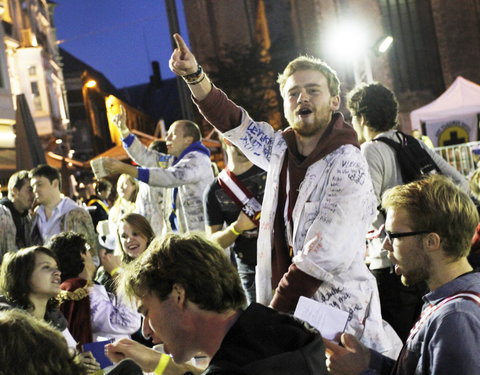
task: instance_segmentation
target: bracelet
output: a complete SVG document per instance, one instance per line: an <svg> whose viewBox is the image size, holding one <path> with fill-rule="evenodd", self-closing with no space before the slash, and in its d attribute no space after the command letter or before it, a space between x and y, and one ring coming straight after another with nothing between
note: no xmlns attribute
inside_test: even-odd
<svg viewBox="0 0 480 375"><path fill-rule="evenodd" d="M189 85L195 85L200 83L205 79L206 75L207 74L203 74L200 79L196 80L197 81L185 82Z"/></svg>
<svg viewBox="0 0 480 375"><path fill-rule="evenodd" d="M198 65L198 67L197 72L182 76L183 79L188 83L197 81L200 77L203 72L201 65Z"/></svg>
<svg viewBox="0 0 480 375"><path fill-rule="evenodd" d="M234 235L239 236L243 233L237 231L234 227L234 225L231 225L230 228L230 230Z"/></svg>
<svg viewBox="0 0 480 375"><path fill-rule="evenodd" d="M164 353L162 353L159 361L155 370L154 369L154 374L158 375L162 375L164 372L171 358L170 356Z"/></svg>

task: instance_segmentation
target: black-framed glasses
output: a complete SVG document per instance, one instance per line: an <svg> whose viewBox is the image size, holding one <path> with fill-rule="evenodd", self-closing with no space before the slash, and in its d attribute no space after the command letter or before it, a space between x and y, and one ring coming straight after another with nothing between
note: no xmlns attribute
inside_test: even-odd
<svg viewBox="0 0 480 375"><path fill-rule="evenodd" d="M424 234L430 233L430 231L419 231L405 232L401 232L393 233L389 231L385 230L384 224L382 227L382 232L386 234L385 235L386 238L391 244L395 238L399 238Z"/></svg>

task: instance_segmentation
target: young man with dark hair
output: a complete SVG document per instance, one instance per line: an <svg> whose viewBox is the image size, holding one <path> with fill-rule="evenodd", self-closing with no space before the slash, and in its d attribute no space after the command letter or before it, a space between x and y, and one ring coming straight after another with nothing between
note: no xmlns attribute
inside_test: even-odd
<svg viewBox="0 0 480 375"><path fill-rule="evenodd" d="M397 131L398 125L398 103L393 92L378 82L356 86L348 95L347 100L347 106L352 115L352 122L361 143L361 152L367 160L375 194L378 203L377 216L371 227L371 232L376 235L369 236L368 253L367 261L372 272L376 277L378 285L383 318L392 325L401 338L405 341L420 312L422 304L422 297L425 291L424 285L417 285L413 287L405 287L400 281L400 277L392 272L391 264L382 245L384 238L378 231L385 222L385 216L381 209L380 202L382 194L388 189L404 183L397 154L393 148L377 139L383 136L400 144L401 136ZM464 177L452 167L439 155L420 142L420 146L429 154L442 173L453 178L457 184L467 191L467 183Z"/></svg>
<svg viewBox="0 0 480 375"><path fill-rule="evenodd" d="M83 234L91 248L96 252L98 248L98 242L97 238L91 217L87 211L76 204L73 200L68 197L64 197L61 193L61 175L58 170L48 165L40 165L30 171L30 182L38 204L33 221L32 240L35 244L43 244L49 240L53 235L66 231L72 231L78 233Z"/></svg>
<svg viewBox="0 0 480 375"><path fill-rule="evenodd" d="M15 251L21 248L31 246L30 236L31 226L31 218L28 212L32 207L34 196L30 183L30 179L28 175L28 171L23 170L15 173L10 177L8 184L8 197L4 198L0 201L0 264L4 254L8 251Z"/></svg>
<svg viewBox="0 0 480 375"><path fill-rule="evenodd" d="M395 334L390 338L383 326L375 280L364 263L365 236L375 211L376 204L366 162L361 155L355 132L338 111L340 104L340 82L334 70L321 60L302 56L291 61L279 77L280 90L284 101L284 115L291 127L277 132L267 123L253 120L246 111L229 100L225 94L213 85L180 35L174 34L177 46L170 59L170 69L185 80L202 115L255 164L267 172L265 192L270 195L263 201L257 248L256 291L257 301L283 312L293 312L301 296L312 298L350 313L350 319L345 329L381 351L395 355L401 346Z"/></svg>
<svg viewBox="0 0 480 375"><path fill-rule="evenodd" d="M395 273L400 276L403 284L411 286L426 281L429 291L423 298L424 304L421 316L410 332L405 345L396 362L366 347L351 335L345 334L341 337L342 346L327 341L329 372L334 375L383 374L400 375L477 374L480 368L480 357L477 352L480 345L480 273L473 271L467 259L473 233L479 221L477 209L467 194L445 176L435 175L404 185L398 185L386 192L382 199L382 206L386 209L385 238L383 245L394 268Z"/></svg>
<svg viewBox="0 0 480 375"><path fill-rule="evenodd" d="M246 299L237 273L222 248L198 235L182 235L170 234L154 241L149 248L137 261L130 264L121 276L120 286L138 301L138 309L144 317L143 328L144 335L152 337L155 344L163 342L165 352L170 354L176 363L185 363L200 352L211 359L205 374L312 374L319 375L326 374L324 345L322 338L317 331L288 315L280 313L254 302L246 309ZM128 355L124 353L125 342L107 345L107 354L114 359L120 359ZM162 354L150 352L146 355L136 357L141 362L148 357L162 359ZM155 363L150 369L155 369Z"/></svg>

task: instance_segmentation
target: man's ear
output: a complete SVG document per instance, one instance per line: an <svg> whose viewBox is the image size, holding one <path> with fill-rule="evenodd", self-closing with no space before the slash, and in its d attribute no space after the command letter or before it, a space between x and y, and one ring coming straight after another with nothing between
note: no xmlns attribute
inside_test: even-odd
<svg viewBox="0 0 480 375"><path fill-rule="evenodd" d="M423 240L424 246L427 250L428 251L436 251L440 249L441 249L441 238L437 233L433 232L432 232L425 235Z"/></svg>
<svg viewBox="0 0 480 375"><path fill-rule="evenodd" d="M58 179L54 179L52 183L52 187L57 188L60 190L59 188L60 184L59 180Z"/></svg>
<svg viewBox="0 0 480 375"><path fill-rule="evenodd" d="M332 111L336 111L339 109L340 105L340 97L339 95L335 95L330 98L330 108Z"/></svg>
<svg viewBox="0 0 480 375"><path fill-rule="evenodd" d="M184 306L186 303L186 291L184 287L181 284L175 283L172 288L172 295L174 299L175 304L176 303L180 306Z"/></svg>

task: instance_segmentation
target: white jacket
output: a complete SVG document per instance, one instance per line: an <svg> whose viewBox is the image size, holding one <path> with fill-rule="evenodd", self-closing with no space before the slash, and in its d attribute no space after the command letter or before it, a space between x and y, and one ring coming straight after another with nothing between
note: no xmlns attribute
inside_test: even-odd
<svg viewBox="0 0 480 375"><path fill-rule="evenodd" d="M179 233L185 233L191 231L205 231L205 225L203 207L203 194L205 190L214 179L210 158L206 155L199 152L191 152L187 154L175 165L171 165L174 158L172 155L167 155L153 150L149 150L135 137L134 141L129 147L125 147L128 154L135 162L143 167L149 167L149 180L144 182L150 185L167 188L163 194L163 211L167 227L170 228L170 224L168 218L172 210L172 194L173 188L178 187L178 194L176 204L179 227Z"/></svg>
<svg viewBox="0 0 480 375"><path fill-rule="evenodd" d="M293 261L299 269L315 278L323 281L313 298L351 313L351 318L345 330L360 338L362 342L378 351L394 356L401 347L401 342L389 326L390 337L385 333L381 317L378 292L375 280L364 263L366 233L376 213L376 201L366 162L357 148L351 145L344 145L310 166L300 187L298 197L293 212L293 231L288 237L294 253ZM241 125L223 134L241 149L251 161L268 171L259 233L256 277L257 301L268 306L272 298L271 274L271 251L273 243L273 229L279 190L279 178L287 146L280 132L276 132L269 124L254 122L244 110Z"/></svg>

